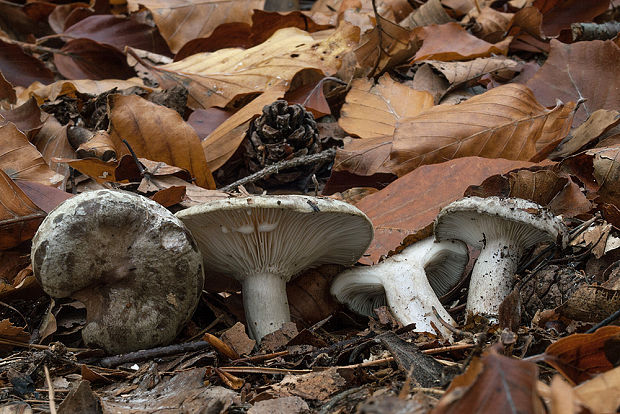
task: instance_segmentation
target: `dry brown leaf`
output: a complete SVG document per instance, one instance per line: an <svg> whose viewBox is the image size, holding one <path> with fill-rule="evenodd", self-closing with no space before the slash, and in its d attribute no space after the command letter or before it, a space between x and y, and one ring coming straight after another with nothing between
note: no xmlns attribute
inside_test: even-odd
<svg viewBox="0 0 620 414"><path fill-rule="evenodd" d="M582 124L571 132L548 157L553 159L566 157L574 154L586 145L595 140L608 130L620 123L620 111L600 109L590 115L590 117Z"/></svg>
<svg viewBox="0 0 620 414"><path fill-rule="evenodd" d="M416 27L426 26L434 24L442 24L452 22L454 21L445 10L439 0L429 0L412 12L401 22L398 24L408 29L412 29Z"/></svg>
<svg viewBox="0 0 620 414"><path fill-rule="evenodd" d="M478 184L491 175L504 173L517 168L530 167L532 163L499 159L490 159L475 157L467 157L440 164L423 166L400 178L378 192L365 197L355 205L367 214L372 221L375 229L375 236L366 254L360 261L365 264L377 262L380 257L397 248L406 236L419 234L420 239L430 235L435 217L442 207L462 197L465 190L471 185Z"/></svg>
<svg viewBox="0 0 620 414"><path fill-rule="evenodd" d="M361 176L371 176L377 174L386 174L393 175L388 165L390 152L392 144L392 135L389 136L382 136L363 139L355 139L345 144L344 148L338 149L332 170L331 182L335 173L344 171Z"/></svg>
<svg viewBox="0 0 620 414"><path fill-rule="evenodd" d="M548 390L549 395L542 395L550 400L549 414L580 414L583 409L583 405L576 393L573 387L564 380L559 375L555 375L552 380L550 387L545 386Z"/></svg>
<svg viewBox="0 0 620 414"><path fill-rule="evenodd" d="M590 22L595 17L605 12L609 6L609 0L590 0L586 2L579 0L536 0L533 5L540 10L543 15L543 29L546 36L557 36L563 28L569 28L571 23L586 22Z"/></svg>
<svg viewBox="0 0 620 414"><path fill-rule="evenodd" d="M508 46L511 39L507 38L499 43L493 44L484 41L470 34L461 26L455 22L438 25L433 25L421 27L413 29L413 35L418 41L422 41L422 45L416 53L413 60L415 62L423 60L439 60L443 61L468 60L480 57L488 57L494 54L498 54L505 55L508 51Z"/></svg>
<svg viewBox="0 0 620 414"><path fill-rule="evenodd" d="M598 329L596 332L588 334L575 334L560 339L547 347L541 359L558 370L563 376L574 384L578 384L591 379L597 374L611 370L614 366L616 356L611 355L613 362L609 360L606 350L610 347L616 347L620 338L620 326L607 326Z"/></svg>
<svg viewBox="0 0 620 414"><path fill-rule="evenodd" d="M593 174L597 182L600 186L598 193L599 197L605 202L618 206L620 206L620 145L613 147L598 148L587 151L587 154L593 156Z"/></svg>
<svg viewBox="0 0 620 414"><path fill-rule="evenodd" d="M208 37L220 24L235 22L251 23L251 14L253 9L263 9L264 0L203 0L199 1L185 0L128 0L127 5L130 12L139 10L141 5L150 10L162 36L166 41L172 52L176 53L186 42L199 37Z"/></svg>
<svg viewBox="0 0 620 414"><path fill-rule="evenodd" d="M95 80L85 79L68 81L64 80L59 81L46 85L36 82L31 85L21 93L19 94L18 101L23 103L32 96L36 98L38 103L41 104L46 100L53 101L58 97L64 95L68 95L75 98L75 92L87 94L98 95L114 88L121 90L133 87L140 87L150 92L152 88L146 88L141 80L133 78L129 80Z"/></svg>
<svg viewBox="0 0 620 414"><path fill-rule="evenodd" d="M364 34L360 42L360 46L355 50L355 54L358 64L374 74L380 73L391 67L403 62L411 57L418 47L417 45L410 42L411 35L410 31L390 21L379 16L381 24L381 30L377 26L372 30Z"/></svg>
<svg viewBox="0 0 620 414"><path fill-rule="evenodd" d="M14 326L12 322L8 319L4 319L0 321L0 337L6 339L18 342L24 343L28 343L30 338L30 334L22 327ZM7 345L3 346L3 351L6 351L6 346Z"/></svg>
<svg viewBox="0 0 620 414"><path fill-rule="evenodd" d="M64 176L54 173L48 166L38 150L30 143L25 135L16 128L14 124L10 123L0 127L0 167L12 180L19 180L34 181L46 185L55 186L62 182Z"/></svg>
<svg viewBox="0 0 620 414"><path fill-rule="evenodd" d="M579 287L560 307L556 308L556 312L567 318L572 320L597 323L608 317L620 308L620 291L606 288L594 285L585 285ZM600 248L604 252L606 237L605 237ZM603 254L594 256L600 258ZM598 244L599 240L596 240L594 244Z"/></svg>
<svg viewBox="0 0 620 414"><path fill-rule="evenodd" d="M51 160L55 157L62 158L75 158L75 152L68 141L67 134L67 126L61 125L55 117L50 116L45 122L42 128L33 138L31 142L40 152L42 156L52 170L61 175L66 179L69 175L69 169L67 165L63 163L58 163Z"/></svg>
<svg viewBox="0 0 620 414"><path fill-rule="evenodd" d="M503 13L488 6L487 7L483 7L479 10L475 8L470 11L464 23L473 23L472 33L483 40L494 43L499 41L504 38L505 34L512 23L513 13Z"/></svg>
<svg viewBox="0 0 620 414"><path fill-rule="evenodd" d="M214 189L215 183L209 169L197 135L193 128L186 123L176 111L153 103L134 95L129 96L111 95L108 99L110 123L109 133L118 157L130 153L122 141L126 140L137 155L153 161L159 161L188 170L196 180L196 184L202 187Z"/></svg>
<svg viewBox="0 0 620 414"><path fill-rule="evenodd" d="M280 29L267 40L261 44L246 50L238 49L224 49L211 53L201 53L190 56L180 61L165 65L150 68L155 76L163 87L183 83L189 91L188 104L191 108L206 108L214 106L224 107L237 97L258 94L275 85L282 84L288 88L296 74L305 69L313 69L327 75L334 75L342 65L342 57L359 39L359 29L347 24L342 24L330 37L317 41L308 33L296 28Z"/></svg>
<svg viewBox="0 0 620 414"><path fill-rule="evenodd" d="M282 98L285 90L284 86L280 85L269 89L246 105L222 123L207 137L202 141L202 145L206 158L208 167L213 171L221 167L235 152L243 140L251 120L262 113L263 107L272 103L276 100Z"/></svg>
<svg viewBox="0 0 620 414"><path fill-rule="evenodd" d="M492 350L482 358L483 369L473 383L469 386L456 388L441 399L436 407L432 410L432 414L462 413L466 412L470 413L489 414L514 412L525 413L545 413L544 409L538 398L536 387L538 374L538 370L535 364L499 355L495 350Z"/></svg>
<svg viewBox="0 0 620 414"><path fill-rule="evenodd" d="M46 214L33 203L26 195L9 177L5 172L0 169L0 250L12 248L29 239L34 235L39 225L44 218Z"/></svg>
<svg viewBox="0 0 620 414"><path fill-rule="evenodd" d="M357 79L352 82L350 90L343 105L338 123L345 131L363 138L369 138L384 135L392 135L397 121L404 117L412 117L433 106L433 97L427 92L417 91L401 83L394 81L388 74L384 74L375 85L370 79Z"/></svg>
<svg viewBox="0 0 620 414"><path fill-rule="evenodd" d="M519 84L508 84L493 89L483 94L476 96L457 106L447 105L438 105L413 118L401 120L396 127L391 153L393 171L400 176L422 165L440 162L463 156L479 156L491 158L503 158L515 160L530 160L538 153L537 146L563 138L569 130L572 119L574 104L558 104L553 110L548 110L538 103L529 89Z"/></svg>
<svg viewBox="0 0 620 414"><path fill-rule="evenodd" d="M598 40L565 44L552 39L550 55L541 68L526 84L534 93L539 102L543 105L548 106L554 105L557 99L567 102L572 101L577 102L581 97L587 100L579 106L574 119L574 126L578 126L588 118L597 109L617 110L620 106L620 78L612 68L620 67L620 48L612 41L602 41Z"/></svg>
<svg viewBox="0 0 620 414"><path fill-rule="evenodd" d="M597 413L611 413L616 412L620 406L620 366L597 376L590 380L581 384L574 388L575 393L592 412Z"/></svg>

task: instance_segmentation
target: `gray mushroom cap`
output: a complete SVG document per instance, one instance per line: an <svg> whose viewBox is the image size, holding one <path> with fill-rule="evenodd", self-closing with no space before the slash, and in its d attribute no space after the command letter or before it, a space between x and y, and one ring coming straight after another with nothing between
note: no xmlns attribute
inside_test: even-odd
<svg viewBox="0 0 620 414"><path fill-rule="evenodd" d="M487 239L497 236L508 237L526 248L545 242L556 242L563 247L567 245L568 232L561 218L555 216L548 210L534 202L518 198L502 198L493 196L485 198L477 197L470 197L455 201L442 209L436 218L434 230L436 239L440 241L451 239L461 240L471 246L479 249L483 247Z"/></svg>
<svg viewBox="0 0 620 414"><path fill-rule="evenodd" d="M202 258L193 238L180 220L158 203L141 196L122 191L99 190L83 193L67 200L51 212L42 223L33 239L31 256L34 273L46 293L57 298L72 297L83 302L87 310L87 324L81 332L86 345L100 347L113 354L164 345L171 342L190 318L198 303L204 280Z"/></svg>
<svg viewBox="0 0 620 414"><path fill-rule="evenodd" d="M305 269L323 264L338 264L349 265L355 263L367 249L373 237L372 223L360 210L347 203L329 198L294 195L280 196L252 196L217 200L181 211L176 214L193 233L203 254L206 272L210 271L228 275L242 282L246 318L251 335L258 341L266 334L276 330L290 318L285 288L285 283Z"/></svg>

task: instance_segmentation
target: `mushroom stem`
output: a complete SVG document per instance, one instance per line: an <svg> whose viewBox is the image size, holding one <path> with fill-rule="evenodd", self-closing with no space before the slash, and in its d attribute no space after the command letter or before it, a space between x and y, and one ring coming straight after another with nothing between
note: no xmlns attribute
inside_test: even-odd
<svg viewBox="0 0 620 414"><path fill-rule="evenodd" d="M452 325L456 324L440 302L428 281L424 268L420 265L411 261L399 261L395 262L390 271L386 268L386 272L379 276L384 287L387 301L396 319L405 325L416 323L416 331L423 332L435 332L431 323L446 337L450 337L451 333L435 317L432 308L435 307L443 320ZM399 256L393 256L397 261Z"/></svg>
<svg viewBox="0 0 620 414"><path fill-rule="evenodd" d="M263 272L254 274L244 279L242 283L243 300L245 312L246 320L251 337L259 343L264 336L281 328L285 323L290 321L290 314L286 288L286 278L276 274Z"/></svg>
<svg viewBox="0 0 620 414"><path fill-rule="evenodd" d="M521 246L508 238L499 237L488 241L482 249L473 269L469 289L467 304L467 313L482 314L496 316L503 300L511 291L514 285L514 278L523 250Z"/></svg>

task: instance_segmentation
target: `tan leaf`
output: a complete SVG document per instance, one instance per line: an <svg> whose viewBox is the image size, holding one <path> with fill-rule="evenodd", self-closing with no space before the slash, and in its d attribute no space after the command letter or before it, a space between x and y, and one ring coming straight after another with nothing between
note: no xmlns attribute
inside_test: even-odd
<svg viewBox="0 0 620 414"><path fill-rule="evenodd" d="M483 94L474 97L459 105L438 105L413 118L401 120L396 127L391 154L393 164L392 169L399 176L424 164L440 162L463 156L479 156L491 158L503 158L515 160L529 160L537 154L537 144L545 145L565 136L571 125L573 102L566 105L558 104L553 110L548 110L538 103L529 89L519 84L508 84L493 89Z"/></svg>
<svg viewBox="0 0 620 414"><path fill-rule="evenodd" d="M571 132L569 136L548 156L553 159L558 158L562 158L573 154L586 145L596 139L608 130L620 123L620 112L613 110L599 109L590 115L590 117L582 124Z"/></svg>
<svg viewBox="0 0 620 414"><path fill-rule="evenodd" d="M352 82L351 88L346 97L346 101L341 110L341 116L338 123L344 130L361 138L367 138L393 134L396 122L403 117L412 117L433 106L433 97L427 92L417 91L401 83L395 81L386 73L378 81L375 86L371 80L365 79L357 79Z"/></svg>
<svg viewBox="0 0 620 414"><path fill-rule="evenodd" d="M620 404L620 366L597 376L590 380L581 384L574 388L577 395L592 412L599 413L606 413L616 412Z"/></svg>
<svg viewBox="0 0 620 414"><path fill-rule="evenodd" d="M467 157L440 164L423 166L400 178L378 192L365 197L355 205L367 214L372 221L375 229L375 236L366 254L359 262L370 264L389 252L395 250L407 236L419 234L420 240L431 234L433 221L442 207L462 197L464 192L469 186L478 184L490 176L504 173L517 168L530 167L532 163L520 161L511 161L503 159L488 159L476 157Z"/></svg>
<svg viewBox="0 0 620 414"><path fill-rule="evenodd" d="M29 239L34 235L39 225L44 218L46 214L33 203L26 195L9 177L5 172L0 169L0 250L12 248Z"/></svg>
<svg viewBox="0 0 620 414"><path fill-rule="evenodd" d="M611 41L602 41L598 40L565 44L552 39L550 55L541 68L526 84L534 93L539 102L546 106L552 106L558 98L564 102L579 100L581 98L587 99L580 106L575 115L575 126L579 125L587 119L590 114L599 109L617 110L620 106L620 78L614 68L620 67L620 48Z"/></svg>
<svg viewBox="0 0 620 414"><path fill-rule="evenodd" d="M152 91L152 88L146 88L141 80L136 78L128 80L117 80L113 79L107 80L92 80L88 79L74 80L69 81L63 80L46 85L36 82L31 85L21 93L19 95L19 102L23 103L32 96L36 98L38 103L41 104L46 100L53 101L59 96L68 95L75 98L75 92L97 95L114 88L121 90L133 87L140 87L148 91Z"/></svg>
<svg viewBox="0 0 620 414"><path fill-rule="evenodd" d="M115 147L118 157L130 153L122 141L126 140L137 155L155 161L159 161L188 170L196 180L196 184L203 187L214 189L215 183L209 169L197 135L193 128L186 123L176 111L153 103L134 95L129 96L111 95L108 99L110 123L109 133Z"/></svg>
<svg viewBox="0 0 620 414"><path fill-rule="evenodd" d="M376 174L391 174L391 170L389 167L389 157L393 139L390 134L389 136L381 136L363 139L355 139L345 144L344 148L338 149L332 170L332 174L341 171L346 171L355 175L368 176Z"/></svg>
<svg viewBox="0 0 620 414"><path fill-rule="evenodd" d="M471 10L468 16L464 21L468 23L474 23L472 33L486 41L494 42L499 41L504 37L512 22L513 13L503 13L488 6L480 9L479 11L475 8Z"/></svg>
<svg viewBox="0 0 620 414"><path fill-rule="evenodd" d="M444 61L463 60L468 60L480 57L488 57L494 54L507 54L509 45L511 38L507 38L500 42L495 44L488 43L470 34L456 22L439 25L435 25L420 27L413 29L413 35L419 40L423 41L422 45L415 55L413 61L430 60L440 60Z"/></svg>
<svg viewBox="0 0 620 414"><path fill-rule="evenodd" d="M223 165L235 152L243 140L251 120L262 113L263 107L272 103L283 96L285 88L281 85L269 89L239 110L233 115L223 122L206 138L202 141L202 145L206 158L208 167L214 171Z"/></svg>
<svg viewBox="0 0 620 414"><path fill-rule="evenodd" d="M10 123L0 127L0 168L10 177L15 180L35 181L45 185L50 185L55 186L62 182L64 176L54 173L48 166L38 150L29 142L25 135L16 128L14 124Z"/></svg>
<svg viewBox="0 0 620 414"><path fill-rule="evenodd" d="M347 24L341 24L338 29L327 38L317 41L308 33L296 28L285 28L279 30L263 43L247 50L237 49L224 49L211 53L199 53L170 64L151 68L154 75L163 86L183 83L189 90L188 106L195 108L206 108L214 106L225 107L236 97L261 93L271 86L282 84L289 86L294 76L303 69L313 69L332 76L340 67L342 55L359 41L359 29Z"/></svg>
<svg viewBox="0 0 620 414"><path fill-rule="evenodd" d="M594 170L593 174L600 186L598 193L602 200L620 207L620 144L614 147L598 148L590 150L586 153L593 156L593 164Z"/></svg>
<svg viewBox="0 0 620 414"><path fill-rule="evenodd" d="M408 29L435 24L442 24L452 22L454 21L445 10L439 0L429 0L412 12L402 21L398 24Z"/></svg>
<svg viewBox="0 0 620 414"><path fill-rule="evenodd" d="M69 169L67 165L63 163L52 162L52 158L75 158L75 152L68 141L67 134L67 126L61 125L55 117L50 116L45 122L42 128L33 138L31 142L40 152L42 156L52 170L66 178L69 176Z"/></svg>
<svg viewBox="0 0 620 414"><path fill-rule="evenodd" d="M150 10L162 36L166 41L172 52L176 53L187 41L197 38L209 36L215 28L224 23L238 22L251 23L251 14L253 9L263 9L264 0L203 0L199 1L187 0L128 0L127 4L129 12L139 10L141 5Z"/></svg>

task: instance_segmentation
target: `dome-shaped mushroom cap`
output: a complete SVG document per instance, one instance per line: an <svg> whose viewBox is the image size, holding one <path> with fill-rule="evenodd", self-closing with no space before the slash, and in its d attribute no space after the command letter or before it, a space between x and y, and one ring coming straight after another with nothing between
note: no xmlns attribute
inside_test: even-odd
<svg viewBox="0 0 620 414"><path fill-rule="evenodd" d="M307 268L325 264L338 264L349 265L355 263L367 249L373 237L373 226L365 214L350 204L329 198L294 195L277 196L256 196L222 199L185 209L176 214L193 233L204 256L206 269L227 274L240 280L255 273L266 272L280 275L287 280Z"/></svg>
<svg viewBox="0 0 620 414"><path fill-rule="evenodd" d="M461 240L474 247L481 248L490 239L497 235L509 238L521 244L524 249L543 242L556 242L565 248L568 238L568 232L561 218L553 215L550 211L532 201L516 198L502 198L493 196L485 198L477 197L470 197L458 200L444 207L436 217L434 230L437 240L443 240L454 239Z"/></svg>
<svg viewBox="0 0 620 414"><path fill-rule="evenodd" d="M87 324L81 333L87 344L102 347L111 353L126 352L166 344L173 340L183 326L190 318L197 305L204 279L201 255L191 235L180 220L158 203L141 196L122 191L100 190L83 193L67 200L51 212L42 223L33 239L31 256L34 274L46 292L54 297L73 297L85 303L87 310Z"/></svg>

